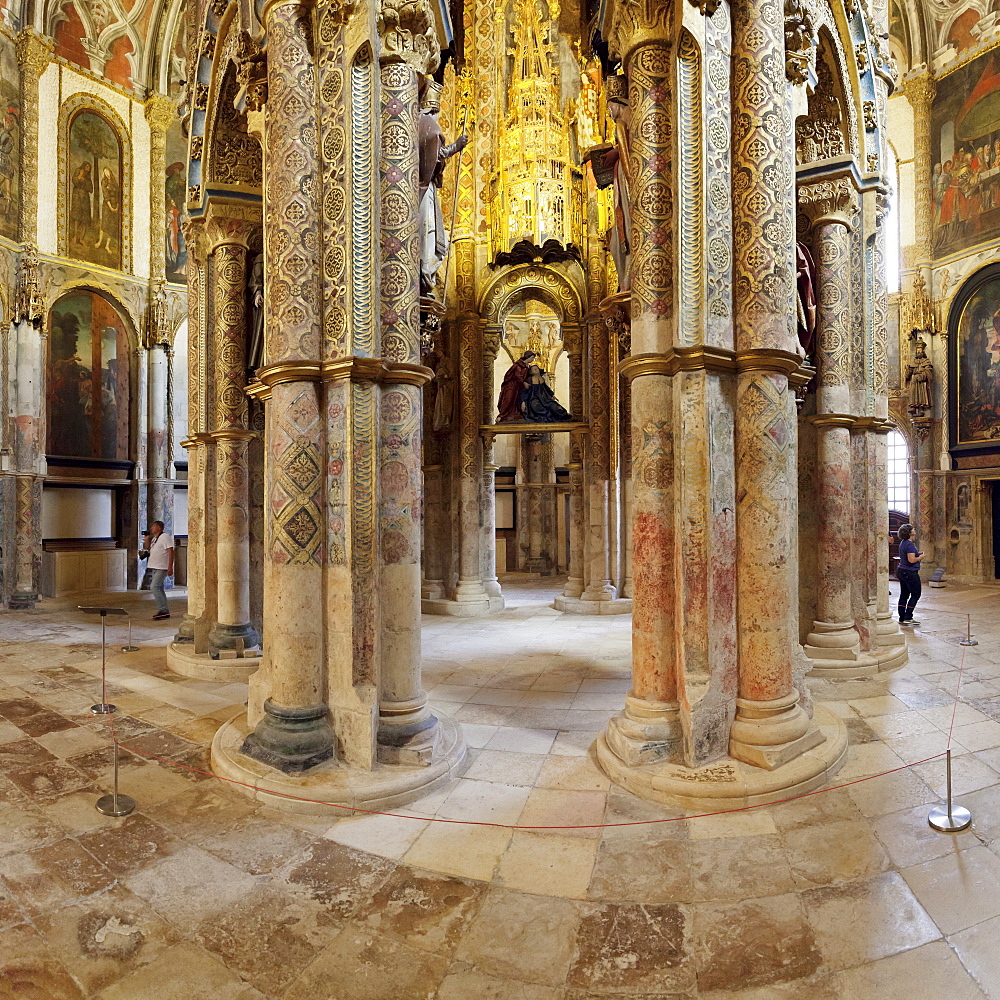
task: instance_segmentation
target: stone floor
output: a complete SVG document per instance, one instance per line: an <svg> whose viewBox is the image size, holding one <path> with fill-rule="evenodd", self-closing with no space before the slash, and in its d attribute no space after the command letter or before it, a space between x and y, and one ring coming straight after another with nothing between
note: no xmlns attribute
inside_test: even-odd
<svg viewBox="0 0 1000 1000"><path fill-rule="evenodd" d="M735 814L632 827L546 831L436 824L432 817L536 826L583 826L672 816L609 785L588 754L594 735L621 704L628 685L629 619L566 616L551 609L552 585L517 581L507 587L508 610L490 619L424 618L425 684L436 707L464 723L471 750L463 778L405 810L414 817L285 817L191 771L129 757L122 761L122 789L139 802L132 817L108 820L93 809L112 776L106 722L88 714L99 690L99 626L62 601L0 619L0 998L135 1000L574 1000L704 997L719 1000L969 1000L1000 995L1000 590L952 587L925 596L908 667L883 681L814 684L814 694L847 720L853 746L836 784L900 767L943 751L962 657L965 681L955 729L955 787L975 818L973 830L952 836L932 832L925 816L944 786L941 760L793 802ZM149 597L115 595L110 601L136 610L138 653L114 653L108 670L119 732L135 747L199 769L216 726L241 708L246 687L178 679L163 667L163 650L177 622L152 623ZM979 647L958 647L960 619L931 610L971 609ZM114 649L124 641L119 625L108 630Z"/></svg>

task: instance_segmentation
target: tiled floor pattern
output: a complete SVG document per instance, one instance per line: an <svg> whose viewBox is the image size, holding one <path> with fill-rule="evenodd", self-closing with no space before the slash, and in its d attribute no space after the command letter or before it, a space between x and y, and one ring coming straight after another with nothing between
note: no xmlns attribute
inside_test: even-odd
<svg viewBox="0 0 1000 1000"><path fill-rule="evenodd" d="M0 618L0 1000L146 1000L576 1000L708 997L717 1000L969 1000L1000 994L1000 590L953 587L927 595L907 668L882 681L813 684L814 694L846 719L853 743L840 782L898 767L944 749L958 667L965 656L965 688L954 731L956 791L975 816L974 830L950 837L929 830L925 814L944 786L941 761L791 803L733 815L619 829L541 832L433 824L432 816L528 825L573 825L671 816L607 784L587 750L598 730L620 706L628 685L629 619L565 616L548 607L552 585L519 581L507 587L509 610L490 619L424 618L425 683L436 707L463 722L471 749L463 778L410 807L413 818L293 818L251 803L213 780L149 761L123 760L122 784L139 809L123 821L99 816L93 801L110 786L111 762L103 722L88 714L97 694L99 625L54 602ZM190 681L165 670L162 649L177 622L149 623L149 600L115 596L137 612L138 653L112 655L108 672L119 731L138 748L202 767L216 726L242 706L246 686ZM963 652L959 620L929 608L970 609L980 646ZM122 629L110 629L114 649L123 641Z"/></svg>

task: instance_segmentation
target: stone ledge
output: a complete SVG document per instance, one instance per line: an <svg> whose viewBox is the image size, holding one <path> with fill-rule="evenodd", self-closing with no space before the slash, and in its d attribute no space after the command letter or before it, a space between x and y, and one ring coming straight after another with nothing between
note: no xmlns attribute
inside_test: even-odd
<svg viewBox="0 0 1000 1000"><path fill-rule="evenodd" d="M908 651L905 644L898 646L887 646L874 653L861 653L855 660L847 660L831 658L809 658L813 665L806 676L830 679L842 679L846 680L870 677L900 669L908 662Z"/></svg>
<svg viewBox="0 0 1000 1000"><path fill-rule="evenodd" d="M503 611L505 607L505 602L503 596L492 596L485 600L470 602L461 602L443 598L439 599L425 598L421 599L421 613L429 615L464 617L476 617Z"/></svg>
<svg viewBox="0 0 1000 1000"><path fill-rule="evenodd" d="M631 614L633 609L631 598L620 598L609 601L593 601L559 595L554 599L552 607L566 613L584 615L614 615Z"/></svg>
<svg viewBox="0 0 1000 1000"><path fill-rule="evenodd" d="M727 757L701 768L688 768L674 763L662 763L630 768L610 750L603 733L597 739L596 748L599 764L612 781L642 798L675 807L696 810L718 810L771 803L820 788L841 768L847 754L848 738L845 723L824 706L816 706L814 720L825 738L821 744L774 770L764 770Z"/></svg>
<svg viewBox="0 0 1000 1000"><path fill-rule="evenodd" d="M466 755L466 746L460 725L448 717L439 715L440 738L434 761L427 767L411 767L380 765L370 771L353 768L336 761L325 762L300 775L285 774L243 755L239 750L250 730L244 713L240 713L220 728L213 739L211 756L212 768L217 776L243 783L230 786L233 790L279 810L302 815L328 815L332 823L350 812L332 807L328 802L376 810L394 809L420 798L456 777ZM318 801L302 802L269 793L300 796Z"/></svg>
<svg viewBox="0 0 1000 1000"><path fill-rule="evenodd" d="M242 658L212 659L208 653L195 653L191 643L178 644L172 641L167 648L166 662L169 669L178 674L195 679L224 683L245 682L261 666L262 655L248 656Z"/></svg>

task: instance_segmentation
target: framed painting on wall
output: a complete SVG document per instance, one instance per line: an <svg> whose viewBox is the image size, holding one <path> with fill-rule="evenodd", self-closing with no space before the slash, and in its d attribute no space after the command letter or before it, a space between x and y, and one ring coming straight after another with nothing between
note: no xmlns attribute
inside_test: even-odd
<svg viewBox="0 0 1000 1000"><path fill-rule="evenodd" d="M75 113L69 123L67 190L68 220L67 247L69 256L121 271L123 252L123 161L121 140L109 121L95 110L83 109Z"/></svg>
<svg viewBox="0 0 1000 1000"><path fill-rule="evenodd" d="M1000 452L1000 265L994 264L982 269L967 280L953 302L948 323L950 356L949 363L953 376L949 382L951 452Z"/></svg>

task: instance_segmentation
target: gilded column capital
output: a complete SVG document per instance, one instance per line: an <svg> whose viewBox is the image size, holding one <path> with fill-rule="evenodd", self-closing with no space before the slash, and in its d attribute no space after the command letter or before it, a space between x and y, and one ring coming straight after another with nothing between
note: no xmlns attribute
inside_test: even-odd
<svg viewBox="0 0 1000 1000"><path fill-rule="evenodd" d="M674 0L618 0L611 15L608 36L609 48L623 64L627 64L633 53L643 45L654 44L670 47L673 43L670 30L675 17L679 16ZM718 6L718 0L688 0L706 15L710 16Z"/></svg>
<svg viewBox="0 0 1000 1000"><path fill-rule="evenodd" d="M936 79L929 73L924 73L908 78L902 84L900 89L915 111L929 115L931 106L935 97L937 86Z"/></svg>
<svg viewBox="0 0 1000 1000"><path fill-rule="evenodd" d="M195 263L203 265L207 256L206 241L206 220L202 217L191 217L181 224L189 256Z"/></svg>
<svg viewBox="0 0 1000 1000"><path fill-rule="evenodd" d="M380 0L376 26L380 42L379 60L381 64L404 63L417 72L428 76L438 68L440 61L440 48L433 13L427 0Z"/></svg>
<svg viewBox="0 0 1000 1000"><path fill-rule="evenodd" d="M27 74L37 79L41 75L52 58L54 50L54 44L51 40L29 28L25 28L17 36L15 40L15 49L18 66L23 74Z"/></svg>
<svg viewBox="0 0 1000 1000"><path fill-rule="evenodd" d="M253 220L235 218L224 216L210 216L204 228L206 248L208 252L212 252L220 246L235 245L249 250L250 239L257 222Z"/></svg>
<svg viewBox="0 0 1000 1000"><path fill-rule="evenodd" d="M177 109L174 101L164 95L154 94L147 99L144 105L145 118L154 136L164 136L168 128L177 117Z"/></svg>
<svg viewBox="0 0 1000 1000"><path fill-rule="evenodd" d="M852 222L857 206L856 190L848 177L826 180L799 185L798 190L798 204L800 211L809 218L810 223L814 226L828 224L840 224L848 229L852 229Z"/></svg>

